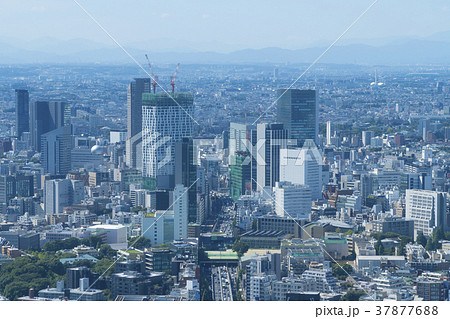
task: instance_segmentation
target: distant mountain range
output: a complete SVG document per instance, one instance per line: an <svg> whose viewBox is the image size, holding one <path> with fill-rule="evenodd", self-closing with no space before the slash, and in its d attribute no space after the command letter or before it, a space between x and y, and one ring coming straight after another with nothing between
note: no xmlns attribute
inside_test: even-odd
<svg viewBox="0 0 450 319"><path fill-rule="evenodd" d="M353 43L358 40L344 41L342 45L336 45L319 61L324 63L353 64L402 65L450 64L450 31L435 34L425 38L396 38L389 41L375 40L371 42L360 40L367 44ZM129 57L117 46L107 45L84 39L76 39L65 41L49 38L24 42L7 38L0 38L0 64L45 63L92 63L113 64L132 63ZM322 46L293 50L271 47L260 49L247 49L224 53L208 51L196 51L186 43L176 43L181 47L168 49L163 52L158 47L158 40L149 44L135 43L124 47L139 61L145 62L144 53L151 53L151 58L156 64L182 62L184 64L212 64L291 63L307 63L312 61L324 51L327 46ZM142 49L148 45L150 48L146 50Z"/></svg>

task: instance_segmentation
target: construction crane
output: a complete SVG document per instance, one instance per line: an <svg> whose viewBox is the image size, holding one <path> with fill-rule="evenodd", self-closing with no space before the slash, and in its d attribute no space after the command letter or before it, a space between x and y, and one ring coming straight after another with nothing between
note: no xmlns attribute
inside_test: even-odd
<svg viewBox="0 0 450 319"><path fill-rule="evenodd" d="M158 83L158 81L157 83L158 77L154 75L152 67L149 59L147 54L145 54L145 56L147 60L149 68L150 68L152 80L153 80L152 84L153 88L153 93L157 92L156 91L156 87Z"/></svg>
<svg viewBox="0 0 450 319"><path fill-rule="evenodd" d="M250 133L248 124L247 115L247 111L245 108L244 111L245 122L246 130L246 138L247 148L250 144Z"/></svg>
<svg viewBox="0 0 450 319"><path fill-rule="evenodd" d="M174 93L175 85L175 81L179 66L180 66L180 63L178 63L174 74L171 78L171 81L172 93Z"/></svg>

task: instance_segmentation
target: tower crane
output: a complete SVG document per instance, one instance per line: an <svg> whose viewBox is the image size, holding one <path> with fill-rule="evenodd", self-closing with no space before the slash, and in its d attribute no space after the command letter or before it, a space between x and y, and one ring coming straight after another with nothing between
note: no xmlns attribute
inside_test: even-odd
<svg viewBox="0 0 450 319"><path fill-rule="evenodd" d="M248 124L247 115L247 111L245 108L244 111L245 122L246 130L246 138L247 148L250 144L250 133Z"/></svg>
<svg viewBox="0 0 450 319"><path fill-rule="evenodd" d="M157 83L158 77L154 75L152 67L149 59L147 54L145 54L146 60L147 58L148 65L150 69L153 82L152 83L153 89L153 93L157 92L156 91L156 87L158 83L158 81Z"/></svg>
<svg viewBox="0 0 450 319"><path fill-rule="evenodd" d="M175 71L174 75L171 77L171 81L172 93L174 93L175 85L175 81L179 66L180 66L180 63L178 63L176 68Z"/></svg>

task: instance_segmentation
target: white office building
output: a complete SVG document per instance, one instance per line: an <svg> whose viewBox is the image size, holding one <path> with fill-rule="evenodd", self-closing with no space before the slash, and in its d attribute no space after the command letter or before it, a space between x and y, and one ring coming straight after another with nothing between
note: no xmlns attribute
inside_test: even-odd
<svg viewBox="0 0 450 319"><path fill-rule="evenodd" d="M308 291L315 291L323 293L337 293L341 290L337 284L337 280L333 276L329 269L311 269L304 272L301 277L305 282L305 289Z"/></svg>
<svg viewBox="0 0 450 319"><path fill-rule="evenodd" d="M250 141L250 137L252 126L250 125L238 123L230 122L229 149L229 153L230 157L234 155L239 151L250 152L251 150Z"/></svg>
<svg viewBox="0 0 450 319"><path fill-rule="evenodd" d="M86 230L92 233L102 232L106 232L106 243L110 245L113 249L125 249L128 247L127 236L127 227L123 225L115 225L104 224L100 225L89 226Z"/></svg>
<svg viewBox="0 0 450 319"><path fill-rule="evenodd" d="M72 170L76 170L82 168L94 170L94 169L99 167L103 162L103 153L97 151L92 152L90 147L76 147L71 150L71 159L72 157L71 166Z"/></svg>
<svg viewBox="0 0 450 319"><path fill-rule="evenodd" d="M442 226L444 231L448 231L449 229L447 207L447 193L425 190L416 190L408 189L406 192L406 218L414 220L414 232L415 238L420 231L426 236L430 236L433 230Z"/></svg>
<svg viewBox="0 0 450 319"><path fill-rule="evenodd" d="M111 130L110 133L110 144L112 144L124 142L126 141L127 134L127 130Z"/></svg>
<svg viewBox="0 0 450 319"><path fill-rule="evenodd" d="M274 301L287 301L287 293L300 293L305 291L305 287L306 285L305 280L295 277L285 277L278 281L272 283L272 293Z"/></svg>
<svg viewBox="0 0 450 319"><path fill-rule="evenodd" d="M303 148L299 149L280 149L280 182L290 182L293 184L308 185L311 190L312 200L316 200L322 197L322 164L323 166L322 155L312 140L306 140Z"/></svg>
<svg viewBox="0 0 450 319"><path fill-rule="evenodd" d="M142 236L150 240L152 245L159 245L164 243L164 220L163 216L164 212L157 212L153 213L148 213L144 216L142 224Z"/></svg>
<svg viewBox="0 0 450 319"><path fill-rule="evenodd" d="M405 266L406 262L405 256L378 255L373 255L371 256L357 256L355 263L356 269L359 271L368 270L372 270L381 266L381 264L385 264L389 263L393 266L398 266L396 267L402 268Z"/></svg>
<svg viewBox="0 0 450 319"><path fill-rule="evenodd" d="M135 185L131 184L130 187L130 195L131 203L132 203L134 207L150 207L150 201L149 199L150 195L150 191L143 189L136 188Z"/></svg>
<svg viewBox="0 0 450 319"><path fill-rule="evenodd" d="M303 185L293 184L289 182L277 182L274 188L273 187L274 201L273 208L278 216L296 218L307 218L311 210L312 203L311 196L311 191L308 185Z"/></svg>
<svg viewBox="0 0 450 319"><path fill-rule="evenodd" d="M58 214L62 213L64 208L71 205L80 203L84 198L85 189L83 181L74 180L66 179L58 179L54 180L49 180L45 181L44 192L44 208L46 214Z"/></svg>
<svg viewBox="0 0 450 319"><path fill-rule="evenodd" d="M371 140L374 134L373 131L363 131L362 134L362 140L363 146L371 146Z"/></svg>
<svg viewBox="0 0 450 319"><path fill-rule="evenodd" d="M326 141L327 145L331 145L333 144L332 137L334 137L335 132L333 123L331 121L327 121L326 132Z"/></svg>
<svg viewBox="0 0 450 319"><path fill-rule="evenodd" d="M276 276L274 275L259 274L250 276L250 301L271 301L272 297L272 282L276 280Z"/></svg>

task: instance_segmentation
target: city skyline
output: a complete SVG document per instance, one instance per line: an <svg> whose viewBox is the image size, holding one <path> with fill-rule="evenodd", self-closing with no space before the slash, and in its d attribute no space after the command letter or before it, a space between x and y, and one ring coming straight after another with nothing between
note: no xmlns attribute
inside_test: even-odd
<svg viewBox="0 0 450 319"><path fill-rule="evenodd" d="M381 1L324 1L280 2L258 1L217 3L201 0L193 4L176 1L172 4L135 1L130 3L44 0L39 3L23 1L0 4L0 18L15 19L7 36L14 37L28 29L30 51L3 44L0 30L0 248L0 301L358 301L357 306L329 307L320 303L304 303L305 314L315 310L315 318L336 312L347 317L375 311L372 305L384 310L384 316L404 315L391 302L413 301L408 315L445 315L444 306L427 302L450 300L450 32L446 32L448 6L440 0L430 7L417 0ZM128 47L140 41L149 43L158 36L178 42L172 53L166 51L163 42L153 41L159 52ZM285 47L220 53L207 50L224 51L244 45L255 48L260 45ZM88 34L89 40L70 40L76 34ZM181 48L195 41L196 48L184 53ZM317 47L293 50L300 43ZM61 27L49 29L49 20ZM384 301L383 307L366 301ZM16 64L34 55L26 64ZM76 64L64 59L77 57ZM54 40L63 34L67 41ZM45 32L45 41L36 37ZM366 45L352 41L372 42Z"/></svg>
<svg viewBox="0 0 450 319"><path fill-rule="evenodd" d="M397 81L356 81L354 72L343 66L347 73L326 71L335 81L324 77L316 80L315 90L283 89L293 82L287 67L248 70L234 77L235 83L216 93L217 86L225 84L214 67L199 74L206 81L188 89L178 82L174 91L150 93L150 78L141 79L141 99L133 98L137 77L124 75L119 90L123 94L105 94L103 104L96 97L99 81L86 81L88 98L82 103L48 101L34 96L34 87L42 79L29 77L31 128L38 127L16 138L14 126L22 120L13 115L6 122L9 128L1 139L5 157L0 164L0 216L9 229L0 233L6 263L18 261L24 249L43 250L66 241L78 245L83 241L88 245L70 248L88 253L74 257L96 264L98 255L114 269L109 275L91 266L88 273L75 267L66 269L67 295L72 300L95 300L133 298L139 294L170 300L179 288L164 286L158 291L152 280L173 280L194 273L200 273L182 288L182 300L285 300L291 298L345 298L376 299L374 291L361 285L356 298L344 282L347 276L369 276L374 283L388 281L400 286L402 279L393 271L387 275L382 271L384 258L400 269L422 269L422 250L430 252L446 245L447 216L449 183L441 177L447 173L447 155L436 152L450 140L450 110L437 104L449 93L447 83L438 79L445 73L418 73L387 67L382 74ZM13 294L4 290L9 299L44 300L62 297L66 283L58 279L36 293L21 286ZM405 300L445 300L447 292L427 296L427 289L443 290L443 282L417 276L419 291L393 292ZM189 255L189 260L177 259L178 245L196 247L203 253ZM143 261L131 262L111 259L122 251L126 254L142 254ZM307 256L283 250L286 245L294 252L312 244L321 250ZM7 88L14 111L23 104L12 88ZM142 154L142 168L127 165L127 157ZM128 154L126 143L140 134L143 142ZM234 266L223 267L213 254L227 254ZM248 271L241 293L234 287L240 280L238 269ZM259 257L244 256L250 248L272 251ZM420 94L400 93L411 85L411 76ZM179 269L171 278L158 275L158 270ZM40 138L42 148L35 153L28 144ZM365 96L364 107L352 106L351 101L360 101ZM201 278L208 278L208 288L198 286ZM98 248L89 246L91 240L102 240ZM447 262L431 257L437 268ZM388 241L373 240L386 232ZM438 198L439 211L428 200ZM29 229L22 229L30 221L39 225ZM55 83L49 81L46 91L53 92ZM111 284L111 290L101 289L105 280ZM233 67L222 66L226 78ZM242 110L243 96L251 102ZM46 110L35 117L37 105ZM141 110L143 116L130 116L131 112ZM274 104L262 113L260 105ZM77 279L70 278L72 272L82 272ZM294 289L297 295L290 296L285 289ZM247 115L257 118L253 126ZM37 240L36 235L42 233L46 239ZM335 94L346 91L338 101ZM42 201L42 205L31 205L35 200ZM306 292L315 289L318 295ZM238 111L242 116L230 116ZM136 236L127 235L127 229Z"/></svg>

